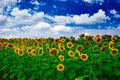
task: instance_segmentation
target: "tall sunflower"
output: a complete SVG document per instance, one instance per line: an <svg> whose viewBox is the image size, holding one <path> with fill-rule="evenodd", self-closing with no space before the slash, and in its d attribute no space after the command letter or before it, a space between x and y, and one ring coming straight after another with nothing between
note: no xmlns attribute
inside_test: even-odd
<svg viewBox="0 0 120 80"><path fill-rule="evenodd" d="M63 55L59 55L59 59L60 61L64 61L64 56Z"/></svg>
<svg viewBox="0 0 120 80"><path fill-rule="evenodd" d="M31 53L34 57L36 55L36 51L37 50L33 49L32 48Z"/></svg>
<svg viewBox="0 0 120 80"><path fill-rule="evenodd" d="M74 56L74 52L71 50L69 51L68 52L68 56L73 57Z"/></svg>
<svg viewBox="0 0 120 80"><path fill-rule="evenodd" d="M72 42L68 42L67 45L68 48L73 48L73 43Z"/></svg>
<svg viewBox="0 0 120 80"><path fill-rule="evenodd" d="M58 54L59 52L56 48L52 48L49 52L51 57L52 56L53 56Z"/></svg>
<svg viewBox="0 0 120 80"><path fill-rule="evenodd" d="M99 37L96 37L96 42L98 43L102 41L103 40Z"/></svg>
<svg viewBox="0 0 120 80"><path fill-rule="evenodd" d="M40 40L44 43L47 41L45 40L47 39L43 38Z"/></svg>
<svg viewBox="0 0 120 80"><path fill-rule="evenodd" d="M20 48L18 51L18 55L21 56L25 55L24 54L24 53Z"/></svg>
<svg viewBox="0 0 120 80"><path fill-rule="evenodd" d="M105 51L106 47L105 45L101 47L100 50L101 53Z"/></svg>
<svg viewBox="0 0 120 80"><path fill-rule="evenodd" d="M109 45L109 49L113 49L114 47L114 42L110 41Z"/></svg>
<svg viewBox="0 0 120 80"><path fill-rule="evenodd" d="M57 67L57 71L63 71L64 69L64 65L62 64L58 64Z"/></svg>
<svg viewBox="0 0 120 80"><path fill-rule="evenodd" d="M83 46L82 45L78 45L76 49L77 52L80 52L83 48Z"/></svg>
<svg viewBox="0 0 120 80"><path fill-rule="evenodd" d="M112 49L110 52L110 54L114 56L114 55L118 55L118 49Z"/></svg>
<svg viewBox="0 0 120 80"><path fill-rule="evenodd" d="M80 57L80 59L84 61L88 60L88 55L86 54L81 54Z"/></svg>
<svg viewBox="0 0 120 80"><path fill-rule="evenodd" d="M91 44L87 41L86 43L85 41L85 45L89 47L90 45Z"/></svg>
<svg viewBox="0 0 120 80"><path fill-rule="evenodd" d="M65 38L61 38L61 40L60 38L61 42L65 42Z"/></svg>
<svg viewBox="0 0 120 80"><path fill-rule="evenodd" d="M64 46L58 46L58 47L60 51L64 51L65 50Z"/></svg>

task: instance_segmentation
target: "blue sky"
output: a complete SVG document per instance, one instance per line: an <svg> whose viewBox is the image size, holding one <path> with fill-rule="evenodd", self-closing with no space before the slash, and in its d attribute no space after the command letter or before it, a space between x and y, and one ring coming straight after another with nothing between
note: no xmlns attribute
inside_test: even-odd
<svg viewBox="0 0 120 80"><path fill-rule="evenodd" d="M87 34L93 35L100 34L104 34L119 35L120 33L120 0L1 0L0 3L0 37L4 37L8 38L13 37L50 37L69 36L75 36L75 37L82 33Z"/></svg>

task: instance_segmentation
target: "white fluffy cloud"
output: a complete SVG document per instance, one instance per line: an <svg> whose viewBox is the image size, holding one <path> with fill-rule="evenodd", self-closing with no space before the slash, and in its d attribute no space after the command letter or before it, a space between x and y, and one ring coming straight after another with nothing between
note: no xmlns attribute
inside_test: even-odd
<svg viewBox="0 0 120 80"><path fill-rule="evenodd" d="M85 2L92 3L92 0L82 0Z"/></svg>
<svg viewBox="0 0 120 80"><path fill-rule="evenodd" d="M59 25L55 26L51 29L56 32L60 31L65 32L72 32L73 28L64 26L62 25Z"/></svg>
<svg viewBox="0 0 120 80"><path fill-rule="evenodd" d="M97 13L94 13L91 17L90 14L85 14L70 16L56 16L53 18L54 17L50 18L58 24L67 24L71 23L80 24L93 24L100 23L104 23L105 21L110 19L107 15L106 17L105 10L104 12L101 8Z"/></svg>
<svg viewBox="0 0 120 80"><path fill-rule="evenodd" d="M110 18L106 16L104 11L100 9L97 14L96 12L95 14L91 16L88 14L82 14L79 16L80 15L76 15L73 17L73 21L74 20L76 24L89 24L102 23L106 21L106 20Z"/></svg>
<svg viewBox="0 0 120 80"><path fill-rule="evenodd" d="M114 9L113 9L109 11L111 12L110 13L116 18L120 18L120 14Z"/></svg>
<svg viewBox="0 0 120 80"><path fill-rule="evenodd" d="M94 13L91 17L89 14L85 14L69 16L50 16L43 13L45 12L37 12L33 14L33 15L29 13L31 11L27 9L25 9L21 10L16 7L14 8L13 8L10 14L13 16L7 16L0 14L0 36L3 37L9 38L10 37L36 37L34 36L41 37L51 37L68 36L78 36L78 34L82 33L86 33L91 34L88 30L88 32L82 29L82 31L80 32L81 29L76 29L69 26L67 26L65 25L71 23L80 24L89 24L102 23L108 19L110 18L106 16L104 11L100 9L97 13ZM54 24L53 24L48 21L46 21L46 17L49 20L54 21Z"/></svg>
<svg viewBox="0 0 120 80"><path fill-rule="evenodd" d="M18 1L16 0L0 0L0 14L2 14L4 7L13 5Z"/></svg>
<svg viewBox="0 0 120 80"><path fill-rule="evenodd" d="M91 3L96 3L101 5L104 1L105 0L83 0L84 2Z"/></svg>

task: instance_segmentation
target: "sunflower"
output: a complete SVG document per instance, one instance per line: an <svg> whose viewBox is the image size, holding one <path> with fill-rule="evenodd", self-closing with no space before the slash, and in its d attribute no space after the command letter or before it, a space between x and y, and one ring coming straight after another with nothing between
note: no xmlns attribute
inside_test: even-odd
<svg viewBox="0 0 120 80"><path fill-rule="evenodd" d="M64 56L62 55L60 55L59 58L60 61L64 61Z"/></svg>
<svg viewBox="0 0 120 80"><path fill-rule="evenodd" d="M102 39L100 37L96 37L96 41L97 43L101 42Z"/></svg>
<svg viewBox="0 0 120 80"><path fill-rule="evenodd" d="M32 49L30 46L27 50L27 53L30 53Z"/></svg>
<svg viewBox="0 0 120 80"><path fill-rule="evenodd" d="M113 49L114 45L114 42L110 41L109 46L110 49Z"/></svg>
<svg viewBox="0 0 120 80"><path fill-rule="evenodd" d="M24 54L24 53L20 48L18 51L18 55L21 56L25 55Z"/></svg>
<svg viewBox="0 0 120 80"><path fill-rule="evenodd" d="M89 47L90 45L91 44L87 41L86 43L85 41L85 45Z"/></svg>
<svg viewBox="0 0 120 80"><path fill-rule="evenodd" d="M117 37L112 37L112 41L114 42L117 41Z"/></svg>
<svg viewBox="0 0 120 80"><path fill-rule="evenodd" d="M1 42L0 45L1 48L3 46Z"/></svg>
<svg viewBox="0 0 120 80"><path fill-rule="evenodd" d="M106 46L104 46L100 48L100 49L101 54L104 50L105 52Z"/></svg>
<svg viewBox="0 0 120 80"><path fill-rule="evenodd" d="M58 64L57 67L57 71L63 71L64 69L64 65L62 64Z"/></svg>
<svg viewBox="0 0 120 80"><path fill-rule="evenodd" d="M83 48L83 46L82 45L78 45L76 49L76 51L80 52Z"/></svg>
<svg viewBox="0 0 120 80"><path fill-rule="evenodd" d="M60 38L61 42L65 42L65 38L61 38L61 40Z"/></svg>
<svg viewBox="0 0 120 80"><path fill-rule="evenodd" d="M72 42L68 42L67 45L68 48L72 48L73 47L73 43Z"/></svg>
<svg viewBox="0 0 120 80"><path fill-rule="evenodd" d="M38 46L38 42L34 42L34 46Z"/></svg>
<svg viewBox="0 0 120 80"><path fill-rule="evenodd" d="M29 38L25 38L25 42L28 42L29 40Z"/></svg>
<svg viewBox="0 0 120 80"><path fill-rule="evenodd" d="M8 49L9 48L13 48L13 45L11 44L7 44Z"/></svg>
<svg viewBox="0 0 120 80"><path fill-rule="evenodd" d="M96 38L101 36L98 34L97 33Z"/></svg>
<svg viewBox="0 0 120 80"><path fill-rule="evenodd" d="M22 45L22 49L25 50L26 50L26 46L24 45Z"/></svg>
<svg viewBox="0 0 120 80"><path fill-rule="evenodd" d="M64 46L58 46L58 47L60 51L64 51L65 50Z"/></svg>
<svg viewBox="0 0 120 80"><path fill-rule="evenodd" d="M49 47L49 44L47 42L46 47Z"/></svg>
<svg viewBox="0 0 120 80"><path fill-rule="evenodd" d="M46 51L49 52L50 48L48 47L47 46Z"/></svg>
<svg viewBox="0 0 120 80"><path fill-rule="evenodd" d="M51 57L52 56L53 56L58 54L59 52L56 48L52 48L49 52Z"/></svg>
<svg viewBox="0 0 120 80"><path fill-rule="evenodd" d="M57 39L56 38L54 42L59 43L62 41L58 38Z"/></svg>
<svg viewBox="0 0 120 80"><path fill-rule="evenodd" d="M80 57L80 59L84 61L88 60L88 55L86 54L81 54Z"/></svg>
<svg viewBox="0 0 120 80"><path fill-rule="evenodd" d="M55 47L57 45L54 43L52 43L51 47Z"/></svg>
<svg viewBox="0 0 120 80"><path fill-rule="evenodd" d="M74 52L71 50L69 51L68 52L68 56L73 57L74 56Z"/></svg>
<svg viewBox="0 0 120 80"><path fill-rule="evenodd" d="M44 43L47 41L45 40L47 39L43 38L40 40Z"/></svg>
<svg viewBox="0 0 120 80"><path fill-rule="evenodd" d="M32 48L31 53L34 57L36 55L36 51L37 50L33 49Z"/></svg>
<svg viewBox="0 0 120 80"><path fill-rule="evenodd" d="M85 34L82 34L78 37L80 38L84 38Z"/></svg>
<svg viewBox="0 0 120 80"><path fill-rule="evenodd" d="M14 51L15 53L19 53L17 52L21 49L19 48L15 48Z"/></svg>
<svg viewBox="0 0 120 80"><path fill-rule="evenodd" d="M110 52L110 54L114 56L114 55L118 55L118 49L112 49Z"/></svg>

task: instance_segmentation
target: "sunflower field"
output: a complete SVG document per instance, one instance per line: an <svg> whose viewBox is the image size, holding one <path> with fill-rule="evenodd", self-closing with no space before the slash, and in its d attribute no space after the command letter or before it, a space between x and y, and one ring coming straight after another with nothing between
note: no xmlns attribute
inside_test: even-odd
<svg viewBox="0 0 120 80"><path fill-rule="evenodd" d="M73 37L67 38L68 37L52 38L9 38L11 39L0 38L0 80L120 80L120 36L116 35L113 36L109 35L105 35L99 36L101 35L91 36L92 35L87 36L83 34L81 34L77 40Z"/></svg>

